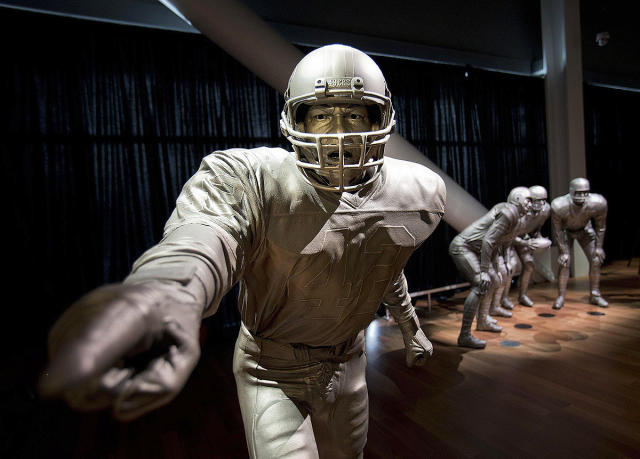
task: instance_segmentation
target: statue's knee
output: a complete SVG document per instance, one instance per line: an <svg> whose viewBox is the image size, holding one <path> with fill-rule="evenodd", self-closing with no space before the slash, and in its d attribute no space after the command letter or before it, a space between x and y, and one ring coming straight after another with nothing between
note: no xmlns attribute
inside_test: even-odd
<svg viewBox="0 0 640 459"><path fill-rule="evenodd" d="M489 287L482 283L482 281L479 275L475 275L471 283L471 288L472 292L476 294L479 298L485 295Z"/></svg>

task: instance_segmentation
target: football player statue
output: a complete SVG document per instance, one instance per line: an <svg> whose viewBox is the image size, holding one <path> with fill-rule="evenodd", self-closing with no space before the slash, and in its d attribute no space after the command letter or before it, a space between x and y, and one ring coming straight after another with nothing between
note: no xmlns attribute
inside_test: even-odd
<svg viewBox="0 0 640 459"><path fill-rule="evenodd" d="M518 230L518 234L508 252L509 267L507 275L503 279L503 292L500 299L502 307L509 310L513 309L513 304L509 299L509 292L514 272L519 259L522 266L522 271L519 281L519 292L518 301L522 306L532 307L534 303L527 295L528 286L535 267L533 253L548 248L551 244L551 240L542 236L541 231L542 227L550 215L550 206L547 202L547 192L544 187L537 185L529 187L532 201L531 210L521 221L523 226Z"/></svg>
<svg viewBox="0 0 640 459"><path fill-rule="evenodd" d="M459 346L474 348L485 348L486 341L471 335L471 326L477 314L476 330L498 332L503 329L490 316L489 311L496 289L502 281L497 262L502 248L512 243L517 233L520 220L529 211L531 204L531 195L526 187L516 187L509 193L508 202L496 204L489 212L466 228L453 239L449 247L449 252L456 266L465 279L471 283L471 291L465 300L462 323L458 341ZM498 306L491 313L509 318L512 314Z"/></svg>
<svg viewBox="0 0 640 459"><path fill-rule="evenodd" d="M603 245L606 228L607 203L604 197L598 194L590 193L590 185L588 180L584 178L575 178L569 184L569 194L555 198L551 204L551 217L553 232L558 244L559 251L558 296L554 302L553 309L559 309L563 307L569 274L570 250L574 239L578 241L589 261L590 303L603 307L607 307L608 303L601 295L599 288L600 278L600 268L605 258Z"/></svg>
<svg viewBox="0 0 640 459"><path fill-rule="evenodd" d="M395 126L393 107L383 74L372 59L360 51L340 44L315 49L301 60L290 77L281 122L282 131L293 146L294 153L277 148L233 149L205 156L197 173L186 183L166 225L163 240L138 258L125 282L93 290L64 313L50 332L50 363L41 383L42 394L65 397L75 408L111 408L116 418L129 420L170 401L184 385L199 358L198 338L201 319L215 313L221 298L238 281L240 286L239 305L242 320L233 365L249 453L253 457L355 457L362 454L368 430L368 398L365 377L366 362L364 332L382 301L388 307L402 331L408 366L423 364L433 347L422 331L407 290L403 269L411 253L431 234L445 213L445 186L439 176L421 165L383 157L384 147Z"/></svg>

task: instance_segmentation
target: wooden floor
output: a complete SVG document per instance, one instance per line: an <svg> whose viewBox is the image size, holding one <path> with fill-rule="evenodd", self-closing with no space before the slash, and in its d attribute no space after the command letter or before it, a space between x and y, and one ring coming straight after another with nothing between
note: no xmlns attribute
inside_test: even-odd
<svg viewBox="0 0 640 459"><path fill-rule="evenodd" d="M466 292L458 295L444 305L436 305L431 313L420 312L422 324L435 346L434 356L426 368L417 370L404 369L401 364L401 338L396 328L377 320L368 331L369 368L368 376L371 405L369 440L366 452L371 457L640 457L640 281L637 259L634 264L617 263L603 271L601 290L611 303L607 310L587 304L588 280L570 280L565 308L554 312L551 307L556 295L556 285L544 284L531 289L530 296L536 303L532 309L517 305L512 318L498 320L503 327L502 333L473 332L489 342L485 350L467 350L455 346L461 320L462 305ZM504 347L505 341L515 341L516 347ZM539 316L547 313L556 314L552 317ZM604 313L595 317L589 312Z"/></svg>
<svg viewBox="0 0 640 459"><path fill-rule="evenodd" d="M465 292L443 303L435 303L432 312L418 310L422 322L436 349L427 366L417 369L405 368L401 334L394 324L378 318L367 331L368 379L370 399L370 426L365 458L504 457L640 457L640 280L637 259L629 268L624 262L607 266L602 276L602 291L611 303L607 310L586 304L587 282L583 279L570 281L566 305L561 311L551 311L556 289L551 285L539 285L529 291L536 305L532 308L517 306L512 319L500 319L503 333L476 332L489 343L485 350L465 350L456 346ZM184 391L172 404L129 424L118 424L106 414L76 415L61 404L43 403L19 437L20 446L11 449L16 457L68 457L167 458L246 457L246 447L231 368L233 342L207 344L200 363ZM554 313L554 317L541 317L540 313ZM506 347L504 341L511 341L517 347ZM599 311L605 315L589 315Z"/></svg>

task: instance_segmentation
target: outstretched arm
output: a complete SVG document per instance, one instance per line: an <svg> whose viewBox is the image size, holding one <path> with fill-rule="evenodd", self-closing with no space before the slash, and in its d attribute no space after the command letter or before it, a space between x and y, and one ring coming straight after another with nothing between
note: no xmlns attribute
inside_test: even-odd
<svg viewBox="0 0 640 459"><path fill-rule="evenodd" d="M115 418L123 420L133 419L172 400L181 390L199 359L199 331L202 314L214 312L221 298L233 283L233 270L224 261L233 259L234 248L211 227L188 225L177 229L142 256L125 282L98 288L73 304L54 325L49 336L50 363L40 382L41 394L51 397L63 397L75 408L85 410L112 407Z"/></svg>
<svg viewBox="0 0 640 459"><path fill-rule="evenodd" d="M239 278L244 254L250 249L254 229L261 226L242 199L233 199L220 171L233 165L228 156L207 157L198 172L185 186L177 202L177 207L166 226L164 239L141 256L123 283L98 288L76 302L61 316L50 332L49 343L50 362L40 381L40 391L43 396L65 398L73 407L84 410L111 407L116 418L123 420L132 419L172 400L185 384L199 357L199 333L201 318L215 312L222 297ZM240 198L253 188L249 185L239 187L237 177L252 177L245 170L227 174ZM253 202L260 202L253 196Z"/></svg>
<svg viewBox="0 0 640 459"><path fill-rule="evenodd" d="M408 291L406 279L403 272L402 272L386 292L383 300L385 305L389 310L402 332L406 353L406 363L408 367L417 366L422 366L426 361L426 357L431 356L434 348L420 327L420 323L413 306Z"/></svg>

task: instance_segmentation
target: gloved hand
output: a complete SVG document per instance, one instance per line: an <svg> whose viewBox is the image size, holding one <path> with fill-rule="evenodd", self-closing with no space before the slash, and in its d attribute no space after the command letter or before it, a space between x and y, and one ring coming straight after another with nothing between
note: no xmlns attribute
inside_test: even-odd
<svg viewBox="0 0 640 459"><path fill-rule="evenodd" d="M491 275L487 272L483 271L475 276L473 284L478 286L479 291L480 289L480 294L485 294L488 289L491 283Z"/></svg>
<svg viewBox="0 0 640 459"><path fill-rule="evenodd" d="M420 328L412 337L406 337L403 335L405 345L406 357L406 365L409 367L418 366L422 366L426 363L427 357L431 356L433 352L433 346L422 330Z"/></svg>
<svg viewBox="0 0 640 459"><path fill-rule="evenodd" d="M199 335L201 307L184 301L184 297L177 296L170 282L148 281L143 283L130 285L116 284L98 288L74 303L55 323L49 335L49 349L50 361L39 382L39 392L43 397L65 398L72 407L83 410L91 410L111 407L115 418L122 420L130 420L169 402L177 395L186 382L200 356Z"/></svg>
<svg viewBox="0 0 640 459"><path fill-rule="evenodd" d="M599 264L602 264L604 261L606 256L604 250L600 248L595 249L594 260L595 261Z"/></svg>
<svg viewBox="0 0 640 459"><path fill-rule="evenodd" d="M568 267L569 265L569 261L570 259L569 254L562 254L558 257L557 261L560 266L564 267Z"/></svg>
<svg viewBox="0 0 640 459"><path fill-rule="evenodd" d="M408 367L425 365L427 357L431 356L433 352L433 346L420 327L419 319L414 312L410 319L402 323L398 323L402 332L406 355L406 363Z"/></svg>

